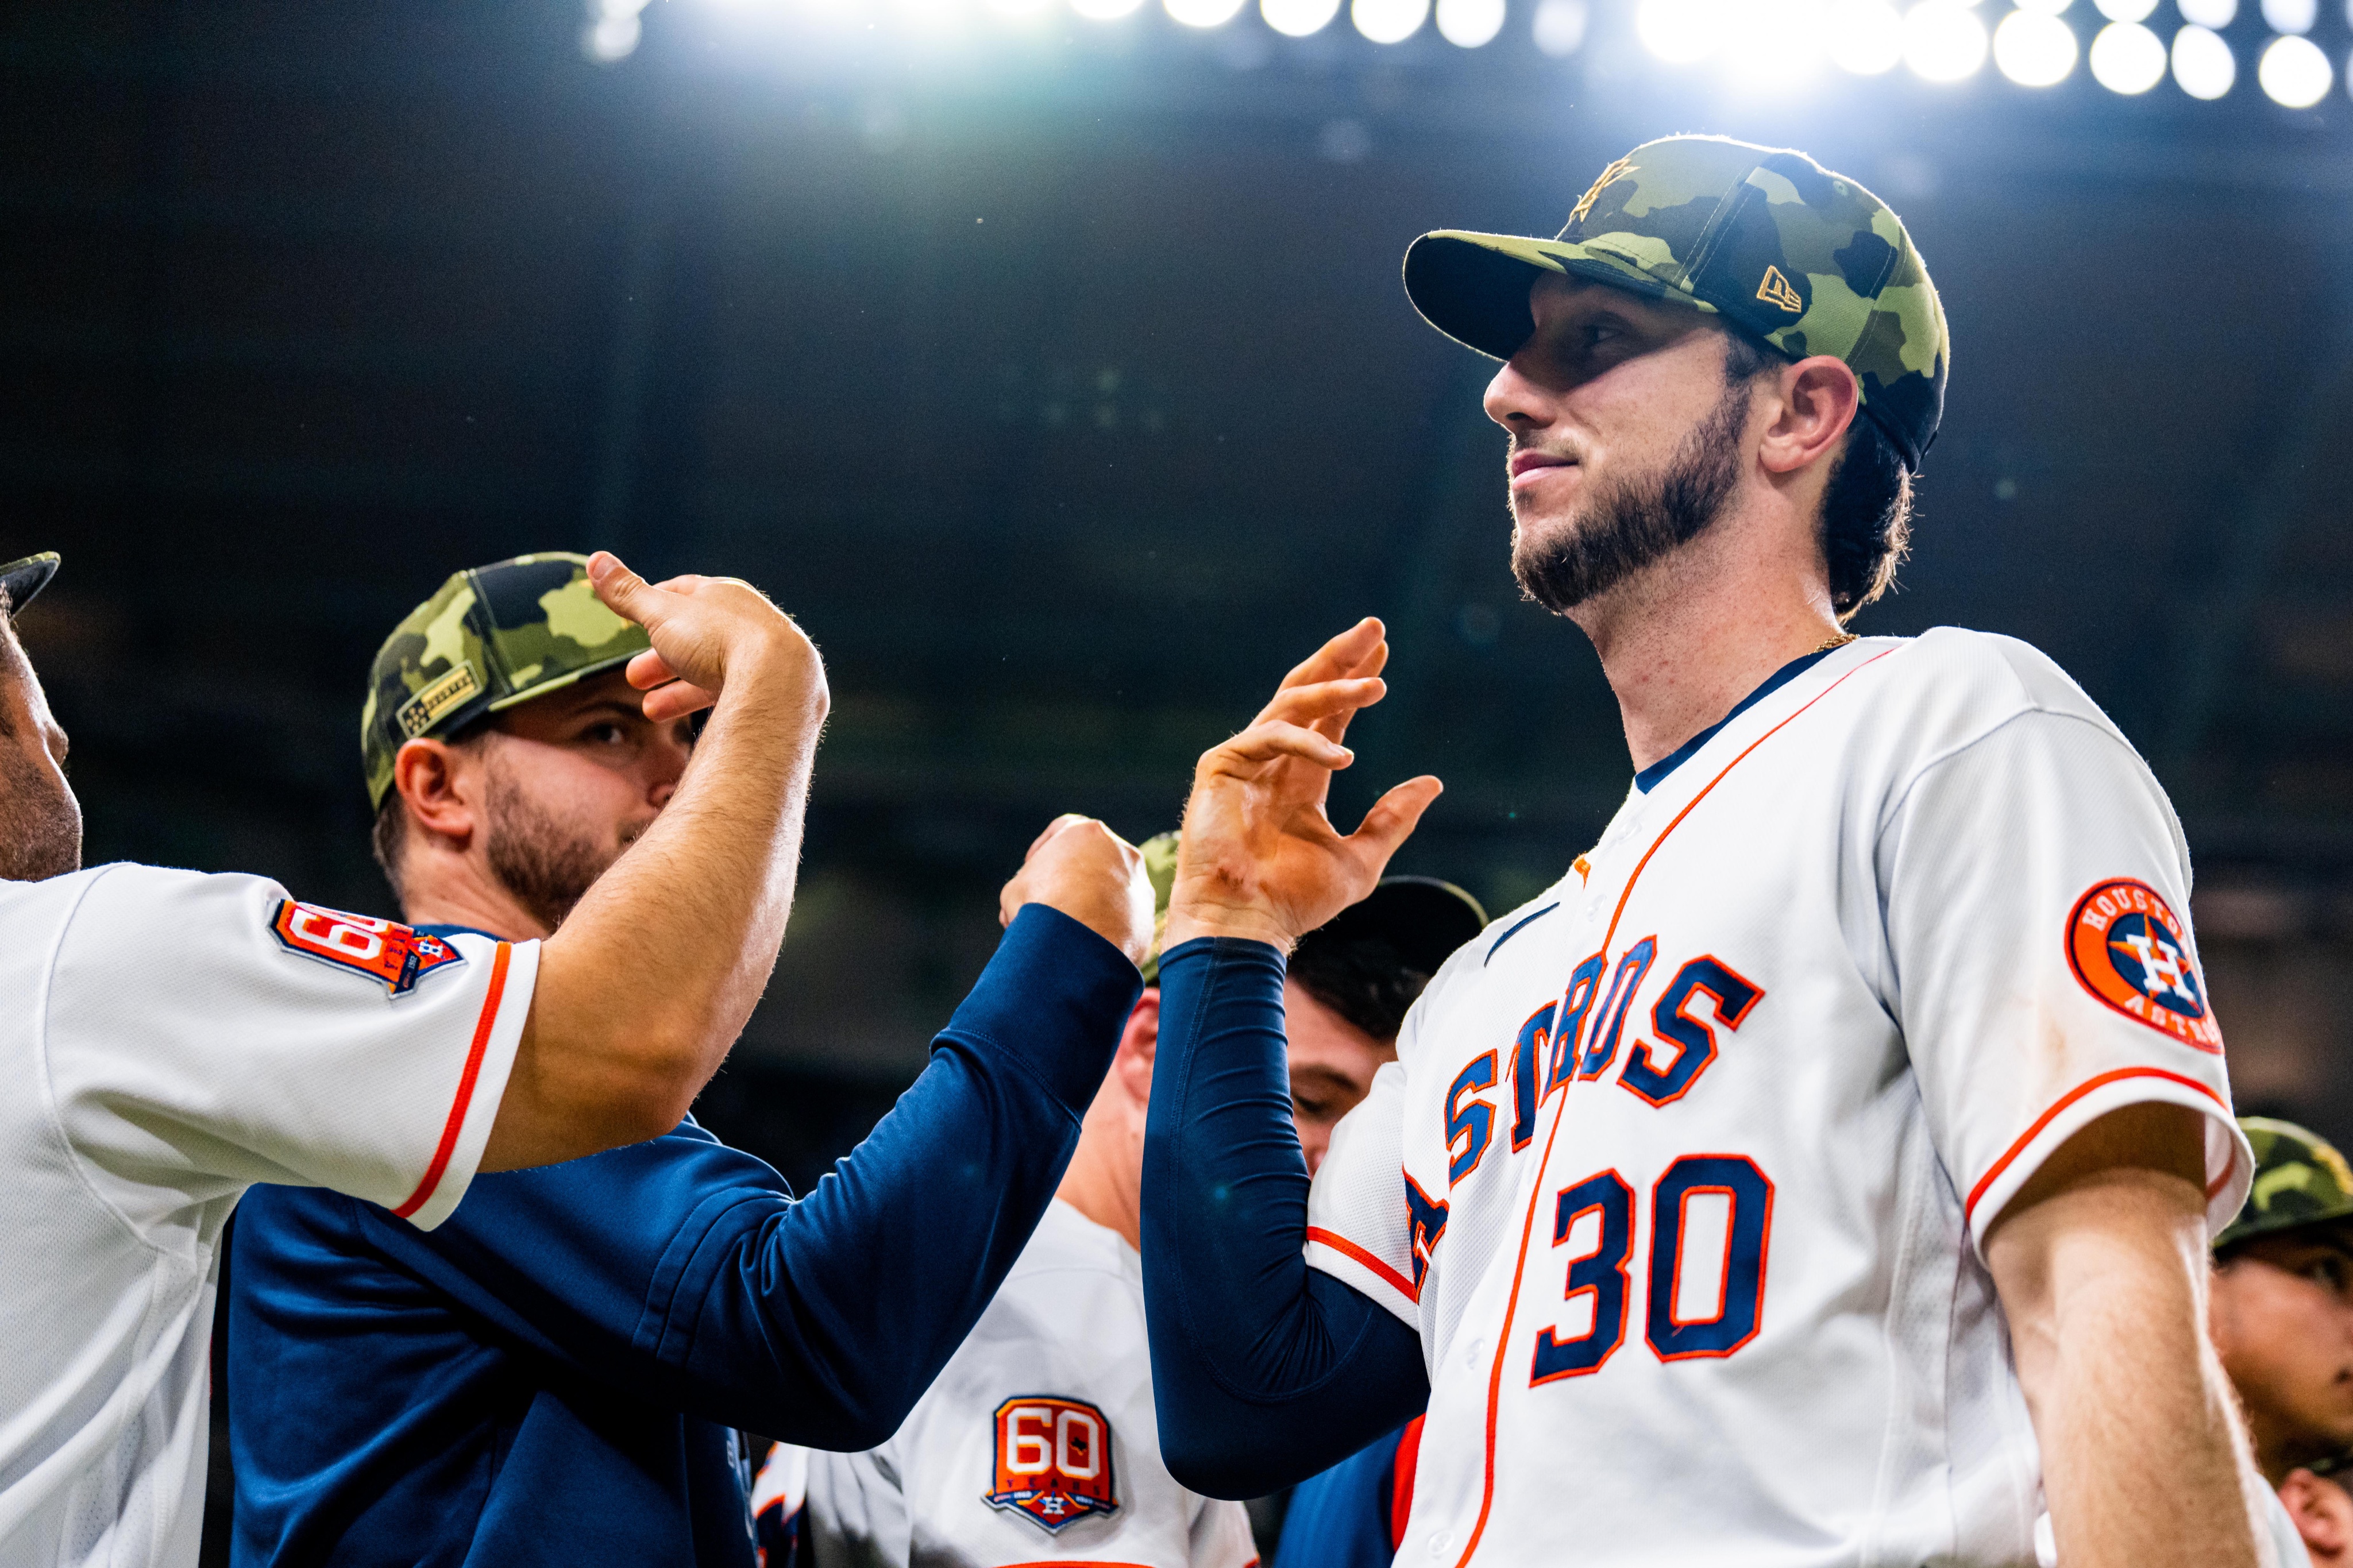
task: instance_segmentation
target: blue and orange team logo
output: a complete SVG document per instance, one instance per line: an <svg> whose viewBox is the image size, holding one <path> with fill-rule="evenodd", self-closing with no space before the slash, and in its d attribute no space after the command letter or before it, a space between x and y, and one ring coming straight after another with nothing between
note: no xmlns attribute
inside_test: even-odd
<svg viewBox="0 0 2353 1568"><path fill-rule="evenodd" d="M1112 1514L1118 1507L1114 1482L1110 1425L1097 1406L1084 1402L1051 1396L1021 1396L1003 1402L995 1412L995 1487L984 1500L997 1508L1019 1512L1050 1533L1085 1517Z"/></svg>
<svg viewBox="0 0 2353 1568"><path fill-rule="evenodd" d="M2182 921L2160 895L2138 879L2120 879L2097 883L2080 899L2068 921L2066 942L2070 965L2084 986L2110 1007L2195 1048L2219 1054L2223 1043L2190 952L2189 938Z"/></svg>
<svg viewBox="0 0 2353 1568"><path fill-rule="evenodd" d="M423 975L465 962L453 944L392 921L340 911L285 899L277 904L271 919L271 932L285 951L381 981L391 996L409 992Z"/></svg>

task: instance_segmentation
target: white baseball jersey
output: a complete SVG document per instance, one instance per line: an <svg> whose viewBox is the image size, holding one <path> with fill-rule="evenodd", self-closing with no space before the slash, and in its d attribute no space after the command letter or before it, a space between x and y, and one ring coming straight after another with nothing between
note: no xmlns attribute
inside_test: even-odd
<svg viewBox="0 0 2353 1568"><path fill-rule="evenodd" d="M207 1441L207 1356L220 1233L243 1189L256 1182L326 1185L380 1204L427 1228L449 1215L470 1182L495 1117L533 992L538 945L427 939L400 926L297 903L269 880L117 865L0 888L0 1563L11 1568L181 1568L196 1563Z"/></svg>
<svg viewBox="0 0 2353 1568"><path fill-rule="evenodd" d="M1915 640L1871 638L1837 649L1736 713L1662 778L1631 793L1595 847L1557 884L1453 956L1419 1002L1369 1099L1343 1122L1312 1193L1308 1259L1386 1306L1420 1334L1433 1390L1400 1564L1692 1565L2032 1564L2039 1458L1981 1247L1988 1226L2043 1159L2089 1121L2130 1102L2167 1101L2204 1114L2211 1225L2226 1224L2245 1194L2253 1161L2232 1119L2222 1055L2188 927L2189 858L2171 808L2140 758L2091 700L2038 651L2010 639L1943 628Z"/></svg>
<svg viewBox="0 0 2353 1568"><path fill-rule="evenodd" d="M803 1540L814 1549L817 1568L1003 1568L1039 1562L1083 1562L1094 1568L1246 1568L1257 1560L1246 1511L1240 1503L1205 1499L1182 1488L1166 1470L1158 1447L1138 1254L1119 1235L1055 1201L978 1323L889 1443L863 1454L810 1454Z"/></svg>

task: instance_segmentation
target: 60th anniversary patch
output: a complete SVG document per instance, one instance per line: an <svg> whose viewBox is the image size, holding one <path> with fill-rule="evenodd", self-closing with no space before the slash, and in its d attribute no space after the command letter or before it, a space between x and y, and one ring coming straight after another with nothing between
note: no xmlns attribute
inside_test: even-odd
<svg viewBox="0 0 2353 1568"><path fill-rule="evenodd" d="M380 981L394 997L410 991L424 974L465 962L454 944L393 921L349 913L284 899L273 909L271 931L285 951Z"/></svg>

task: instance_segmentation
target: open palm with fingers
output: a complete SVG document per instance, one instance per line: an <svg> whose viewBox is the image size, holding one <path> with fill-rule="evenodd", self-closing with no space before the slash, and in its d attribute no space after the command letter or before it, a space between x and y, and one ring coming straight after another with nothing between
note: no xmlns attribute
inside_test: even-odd
<svg viewBox="0 0 2353 1568"><path fill-rule="evenodd" d="M1331 775L1354 761L1343 740L1355 713L1382 699L1388 648L1381 623L1369 617L1330 641L1290 673L1249 728L1205 753L1197 768L1170 903L1166 946L1199 936L1230 936L1267 942L1284 948L1370 892L1386 865L1443 786L1426 774L1398 785L1380 797L1354 833L1340 835L1325 813Z"/></svg>

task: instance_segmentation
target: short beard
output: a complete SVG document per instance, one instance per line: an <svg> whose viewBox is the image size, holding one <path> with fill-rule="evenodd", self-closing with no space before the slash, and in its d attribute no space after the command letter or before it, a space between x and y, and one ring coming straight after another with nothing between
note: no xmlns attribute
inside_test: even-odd
<svg viewBox="0 0 2353 1568"><path fill-rule="evenodd" d="M537 805L494 754L487 766L485 852L490 868L519 905L551 932L558 928L591 887L617 857L619 849L608 851Z"/></svg>
<svg viewBox="0 0 2353 1568"><path fill-rule="evenodd" d="M80 867L82 822L77 800L53 772L39 765L21 750L16 737L0 726L0 880L37 881L76 871Z"/></svg>
<svg viewBox="0 0 2353 1568"><path fill-rule="evenodd" d="M1512 567L1525 597L1556 613L1565 613L1605 593L1703 534L1721 515L1741 479L1741 437L1750 405L1750 384L1746 379L1729 384L1715 406L1689 432L1667 463L1655 473L1632 478L1587 501L1582 518L1574 518L1540 540L1515 527Z"/></svg>

